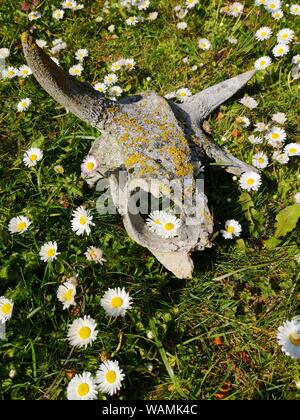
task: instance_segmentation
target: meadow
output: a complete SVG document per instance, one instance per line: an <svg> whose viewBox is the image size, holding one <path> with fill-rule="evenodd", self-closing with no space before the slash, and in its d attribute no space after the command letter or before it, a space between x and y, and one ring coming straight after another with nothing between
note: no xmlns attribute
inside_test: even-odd
<svg viewBox="0 0 300 420"><path fill-rule="evenodd" d="M116 360L125 375L120 390L112 397L103 392L98 393L98 399L144 400L203 399L231 400L248 399L274 400L300 399L300 362L283 353L277 339L278 329L284 322L300 314L300 232L299 103L300 53L299 18L300 10L295 1L281 2L275 15L263 5L267 0L244 0L240 3L220 0L111 1L89 0L64 2L57 0L24 1L2 0L0 5L0 64L4 72L0 81L0 294L14 303L11 317L4 322L5 336L0 341L0 399L67 399L67 387L74 375L87 371L95 374L102 362ZM215 168L212 162L205 162L205 191L214 220L213 248L193 253L195 268L192 280L180 280L167 271L146 248L142 248L128 237L119 215L101 215L95 210L99 193L88 186L81 174L81 166L99 132L81 121L54 101L40 86L32 75L22 74L22 66L26 64L21 45L21 34L25 31L48 44L42 46L67 72L105 91L107 96L116 98L150 90L178 101L184 100L179 89L186 88L189 95L256 67L258 71L244 89L214 112L205 123L205 128L217 143L245 162L257 165L262 181L258 189L249 191L242 188L237 177ZM77 319L86 315L96 321L98 333L96 340L85 348L71 347L67 329ZM133 301L124 317L108 316L101 301L108 288L124 288ZM91 233L78 236L71 227L72 213L83 205L93 218ZM76 284L75 304L65 309L57 296L58 287L71 278ZM42 261L41 246L56 241L59 254L51 261ZM241 233L228 239L221 233L227 220L239 221ZM22 215L32 222L22 232L9 228L10 219ZM43 152L33 165L23 157L31 147ZM91 246L102 249L104 262L99 254L85 255ZM117 74L116 83L107 83L108 74ZM267 35L257 34L258 29L266 27L272 31ZM269 65L257 62L262 57L271 57ZM282 29L287 30L289 42L282 41ZM261 153L265 164L260 167L256 153ZM272 132L281 136L279 143L272 138ZM23 106L20 101L30 99Z"/></svg>

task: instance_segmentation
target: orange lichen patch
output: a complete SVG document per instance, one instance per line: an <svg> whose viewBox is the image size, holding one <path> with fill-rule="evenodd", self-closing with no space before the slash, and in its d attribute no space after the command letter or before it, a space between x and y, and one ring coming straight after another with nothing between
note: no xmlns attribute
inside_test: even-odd
<svg viewBox="0 0 300 420"><path fill-rule="evenodd" d="M170 155L175 166L175 171L177 176L185 176L189 174L193 173L193 168L192 164L188 162L188 157L184 150L179 149L176 147L170 147L165 150L170 154Z"/></svg>
<svg viewBox="0 0 300 420"><path fill-rule="evenodd" d="M125 161L125 164L126 168L129 168L141 162L141 160L143 160L142 156L138 153L133 153L132 155L128 157Z"/></svg>

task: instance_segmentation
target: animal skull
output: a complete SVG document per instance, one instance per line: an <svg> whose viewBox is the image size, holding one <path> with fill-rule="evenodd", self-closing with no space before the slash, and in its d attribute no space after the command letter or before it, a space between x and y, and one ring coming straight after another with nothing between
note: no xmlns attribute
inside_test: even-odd
<svg viewBox="0 0 300 420"><path fill-rule="evenodd" d="M178 278L192 278L193 262L190 256L191 251L211 247L210 236L213 230L213 221L208 206L206 197L196 181L201 175L201 164L206 158L213 159L228 172L238 175L255 169L234 157L214 143L200 127L209 114L243 87L256 71L249 71L211 87L190 97L181 105L171 102L151 91L117 101L109 100L87 83L83 83L68 75L50 59L48 55L37 45L32 37L25 32L22 36L23 49L27 61L40 85L59 103L85 122L100 130L102 134L93 144L90 152L100 163L99 174L88 180L91 186L101 177L108 177L113 200L123 218L124 225L130 237L144 247L148 248L157 259ZM162 195L173 199L180 210L181 226L178 236L173 238L162 238L151 232L140 214L134 214L129 210L136 201L137 190L150 193L155 197ZM184 190L184 201L173 194L170 188L172 182ZM125 181L120 179L120 171L125 171ZM201 201L200 209L194 203Z"/></svg>

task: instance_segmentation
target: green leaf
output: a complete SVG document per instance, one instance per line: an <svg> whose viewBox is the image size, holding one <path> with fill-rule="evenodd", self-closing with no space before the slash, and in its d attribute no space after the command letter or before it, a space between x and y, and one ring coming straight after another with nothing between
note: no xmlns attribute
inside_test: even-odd
<svg viewBox="0 0 300 420"><path fill-rule="evenodd" d="M252 198L250 194L244 191L241 195L239 200L246 219L248 221L249 225L249 230L252 235L257 238L260 237L264 230L264 218L262 214L258 211L255 208Z"/></svg>
<svg viewBox="0 0 300 420"><path fill-rule="evenodd" d="M281 242L282 241L273 237L265 241L264 242L264 248L269 249L267 250L272 250L276 248Z"/></svg>
<svg viewBox="0 0 300 420"><path fill-rule="evenodd" d="M289 206L282 210L277 214L276 219L277 223L275 224L276 230L274 237L279 238L284 236L295 228L300 217L300 204L296 204Z"/></svg>

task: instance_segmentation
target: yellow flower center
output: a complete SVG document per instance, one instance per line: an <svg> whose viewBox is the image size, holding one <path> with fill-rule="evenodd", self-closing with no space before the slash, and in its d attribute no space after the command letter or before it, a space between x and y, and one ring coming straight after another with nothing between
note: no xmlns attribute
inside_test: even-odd
<svg viewBox="0 0 300 420"><path fill-rule="evenodd" d="M277 139L281 136L277 133L272 133L271 136L273 139Z"/></svg>
<svg viewBox="0 0 300 420"><path fill-rule="evenodd" d="M164 226L164 229L168 231L169 231L173 230L175 226L174 225L173 223L169 222L168 224L167 222Z"/></svg>
<svg viewBox="0 0 300 420"><path fill-rule="evenodd" d="M50 257L54 257L56 252L54 248L49 248L47 251L47 256Z"/></svg>
<svg viewBox="0 0 300 420"><path fill-rule="evenodd" d="M278 51L279 54L283 54L284 52L283 48L279 48Z"/></svg>
<svg viewBox="0 0 300 420"><path fill-rule="evenodd" d="M282 34L282 38L284 39L288 38L288 34L287 33L283 33L285 34Z"/></svg>
<svg viewBox="0 0 300 420"><path fill-rule="evenodd" d="M156 218L158 219L155 219L155 224L157 225L161 224L160 219Z"/></svg>
<svg viewBox="0 0 300 420"><path fill-rule="evenodd" d="M295 346L300 346L300 334L297 333L297 332L293 332L289 335L289 339L291 343Z"/></svg>
<svg viewBox="0 0 300 420"><path fill-rule="evenodd" d="M27 73L28 75L28 70L27 69L23 69L22 72L22 74L26 75Z"/></svg>
<svg viewBox="0 0 300 420"><path fill-rule="evenodd" d="M261 36L266 36L267 34L264 30L262 33L261 31Z"/></svg>
<svg viewBox="0 0 300 420"><path fill-rule="evenodd" d="M5 315L9 315L11 311L12 305L8 303L4 304L3 304L1 308L2 313Z"/></svg>
<svg viewBox="0 0 300 420"><path fill-rule="evenodd" d="M258 157L258 161L260 164L264 163L264 158L260 157L259 159Z"/></svg>
<svg viewBox="0 0 300 420"><path fill-rule="evenodd" d="M91 329L89 327L85 326L86 327L81 327L78 332L79 337L82 339L88 339L90 337L91 333Z"/></svg>
<svg viewBox="0 0 300 420"><path fill-rule="evenodd" d="M9 76L12 76L16 73L12 70L9 70L8 73Z"/></svg>
<svg viewBox="0 0 300 420"><path fill-rule="evenodd" d="M289 149L289 152L293 154L296 153L296 148L293 148L293 147Z"/></svg>
<svg viewBox="0 0 300 420"><path fill-rule="evenodd" d="M108 383L113 384L116 380L117 375L116 374L113 370L109 370L109 372L108 370L105 376Z"/></svg>
<svg viewBox="0 0 300 420"><path fill-rule="evenodd" d="M95 166L93 162L88 162L86 165L87 170L92 171L93 170Z"/></svg>
<svg viewBox="0 0 300 420"><path fill-rule="evenodd" d="M82 383L78 386L77 391L79 396L82 397L86 396L89 392L90 388L88 384L86 383Z"/></svg>
<svg viewBox="0 0 300 420"><path fill-rule="evenodd" d="M265 60L261 60L260 65L262 66L266 64L266 61Z"/></svg>
<svg viewBox="0 0 300 420"><path fill-rule="evenodd" d="M68 301L72 299L73 297L73 290L71 289L69 289L64 295L65 300Z"/></svg>
<svg viewBox="0 0 300 420"><path fill-rule="evenodd" d="M248 178L246 181L247 185L251 185L250 186L254 184L254 182L255 182L253 178Z"/></svg>
<svg viewBox="0 0 300 420"><path fill-rule="evenodd" d="M271 9L275 9L276 5L274 4L270 4L269 7Z"/></svg>
<svg viewBox="0 0 300 420"><path fill-rule="evenodd" d="M206 45L205 43L201 43L200 45L203 49L204 47L205 49Z"/></svg>
<svg viewBox="0 0 300 420"><path fill-rule="evenodd" d="M79 219L79 223L82 225L85 225L87 223L87 219L86 216L81 215Z"/></svg>
<svg viewBox="0 0 300 420"><path fill-rule="evenodd" d="M36 161L37 159L37 155L35 154L31 154L29 158L30 158L31 161ZM21 105L24 107L24 104Z"/></svg>
<svg viewBox="0 0 300 420"><path fill-rule="evenodd" d="M74 69L74 73L77 74L79 74L80 70L79 72L79 69Z"/></svg>
<svg viewBox="0 0 300 420"><path fill-rule="evenodd" d="M113 308L119 308L121 307L123 303L123 299L119 297L114 297L113 299L112 297L111 304Z"/></svg>
<svg viewBox="0 0 300 420"><path fill-rule="evenodd" d="M234 227L232 226L228 226L226 229L226 231L230 234L234 233Z"/></svg>
<svg viewBox="0 0 300 420"><path fill-rule="evenodd" d="M27 224L24 222L19 222L17 225L17 226L18 231L21 231L26 228Z"/></svg>
<svg viewBox="0 0 300 420"><path fill-rule="evenodd" d="M22 102L21 105L22 108L26 108L27 107L27 103L26 102ZM35 154L34 156L36 156Z"/></svg>

